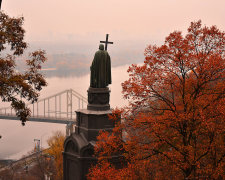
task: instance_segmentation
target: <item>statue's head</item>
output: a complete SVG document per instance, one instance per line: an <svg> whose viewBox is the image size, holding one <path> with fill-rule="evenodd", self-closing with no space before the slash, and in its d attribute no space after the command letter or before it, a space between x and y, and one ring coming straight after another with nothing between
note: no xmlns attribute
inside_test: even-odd
<svg viewBox="0 0 225 180"><path fill-rule="evenodd" d="M99 50L104 50L104 45L102 44L99 45Z"/></svg>

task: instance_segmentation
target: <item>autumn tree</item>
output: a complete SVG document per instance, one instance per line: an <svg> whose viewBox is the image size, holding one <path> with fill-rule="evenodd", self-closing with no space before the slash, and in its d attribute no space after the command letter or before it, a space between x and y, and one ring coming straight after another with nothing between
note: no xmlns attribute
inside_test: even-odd
<svg viewBox="0 0 225 180"><path fill-rule="evenodd" d="M225 81L225 33L219 30L216 26L206 27L201 26L201 21L196 22L192 22L185 37L180 31L175 31L166 38L164 44L160 46L150 45L145 49L145 60L143 66L132 65L128 70L130 78L122 84L124 97L130 101L129 107L122 110L121 112L124 117L124 121L120 124L118 124L112 133L102 132L99 137L95 150L100 162L93 168L89 174L89 179L203 179L221 179L225 178ZM108 157L119 151L122 152L127 161L127 165L120 169L116 169L110 162ZM120 133L124 134L121 138Z"/></svg>
<svg viewBox="0 0 225 180"><path fill-rule="evenodd" d="M6 168L0 169L0 177L5 180L11 179L18 180L16 179L42 180L46 178L47 177L56 180L62 180L63 178L63 160L62 153L64 149L63 147L65 138L65 136L61 131L57 131L47 140L49 147L50 148L44 149L38 149L38 151L35 145L34 149L25 156L20 160L20 163L15 162L17 163L11 165L10 168Z"/></svg>
<svg viewBox="0 0 225 180"><path fill-rule="evenodd" d="M3 102L11 102L11 107L15 110L16 114L21 120L23 125L30 115L30 110L25 104L25 100L33 103L38 100L39 92L43 86L46 86L47 84L43 76L40 72L41 68L41 64L46 61L45 52L41 50L36 51L31 53L29 58L26 62L27 66L27 70L23 72L18 72L16 69L16 60L23 55L28 46L24 39L25 31L22 26L24 21L23 17L17 18L12 18L0 11L0 75L0 96Z"/></svg>
<svg viewBox="0 0 225 180"><path fill-rule="evenodd" d="M20 165L11 165L13 164L6 166L1 169L0 170L0 176L1 180L10 180L8 179L12 180L16 180L18 176L18 173L17 173L20 168Z"/></svg>
<svg viewBox="0 0 225 180"><path fill-rule="evenodd" d="M10 165L2 167L2 170L0 167L0 179L3 180L22 180L20 179L27 180L42 180L47 178L47 177L55 179L54 178L55 173L56 175L56 170L54 165L53 158L44 151L46 150L40 151L36 151L36 149L34 149L26 155L19 160L11 163Z"/></svg>
<svg viewBox="0 0 225 180"><path fill-rule="evenodd" d="M53 135L53 136L48 139L47 142L49 146L49 149L47 149L46 153L48 153L52 158L53 156L55 168L56 169L56 173L54 177L56 180L60 180L63 179L63 158L62 153L64 150L64 145L65 135L60 131L56 131Z"/></svg>
<svg viewBox="0 0 225 180"><path fill-rule="evenodd" d="M53 157L47 154L45 150L37 152L36 149L33 153L32 157L26 161L25 162L24 170L22 176L24 178L30 179L41 180L46 179L46 177L53 177L56 172L55 165L54 167Z"/></svg>
<svg viewBox="0 0 225 180"><path fill-rule="evenodd" d="M41 179L43 179L47 174L47 176L52 178L55 180L62 180L63 178L63 160L62 153L64 149L64 144L65 136L61 131L57 131L53 133L53 134L47 141L49 147L47 149L43 149L39 152L35 147L34 151L36 152L36 156L34 157L35 161L35 166L30 169L29 170L29 174L30 174L34 177Z"/></svg>

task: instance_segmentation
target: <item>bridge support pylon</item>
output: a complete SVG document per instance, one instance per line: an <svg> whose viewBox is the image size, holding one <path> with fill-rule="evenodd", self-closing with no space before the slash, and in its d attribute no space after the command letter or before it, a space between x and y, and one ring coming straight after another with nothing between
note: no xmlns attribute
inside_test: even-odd
<svg viewBox="0 0 225 180"><path fill-rule="evenodd" d="M66 137L70 136L71 134L75 132L75 125L72 123L70 123L66 125Z"/></svg>

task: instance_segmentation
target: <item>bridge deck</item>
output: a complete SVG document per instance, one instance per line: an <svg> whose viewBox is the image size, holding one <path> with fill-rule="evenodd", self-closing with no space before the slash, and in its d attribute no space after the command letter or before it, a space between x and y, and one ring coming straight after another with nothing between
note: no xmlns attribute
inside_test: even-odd
<svg viewBox="0 0 225 180"><path fill-rule="evenodd" d="M51 117L37 116L35 117L31 117L30 116L29 121L38 122L52 123L67 124L75 124L75 119L59 118ZM6 115L0 115L0 119L11 120L18 120L20 119L16 116Z"/></svg>
<svg viewBox="0 0 225 180"><path fill-rule="evenodd" d="M55 94L40 100L32 104L26 104L26 105L31 111L31 116L28 121L33 121L51 123L70 124L74 124L75 122L76 116L75 111L78 109L83 108L86 103L87 106L87 99L77 92L72 89L69 89ZM11 120L19 120L19 118L15 116L15 112L11 107L7 107L5 108L0 108L0 119Z"/></svg>

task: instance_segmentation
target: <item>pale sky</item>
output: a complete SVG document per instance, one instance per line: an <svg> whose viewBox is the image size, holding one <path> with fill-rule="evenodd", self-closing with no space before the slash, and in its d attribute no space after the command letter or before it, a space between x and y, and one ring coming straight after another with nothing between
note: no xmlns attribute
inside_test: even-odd
<svg viewBox="0 0 225 180"><path fill-rule="evenodd" d="M106 33L110 33L110 40L114 41L113 49L121 47L116 45L124 44L131 45L137 43L143 51L147 44L161 43L169 33L175 30L180 30L185 33L191 21L196 21L200 19L206 26L217 25L221 30L225 30L225 0L63 0L3 0L2 5L2 10L8 14L14 16L19 16L23 15L25 19L26 39L28 42L37 41L42 41L54 43L66 42L70 43L87 44L97 43L105 38Z"/></svg>

